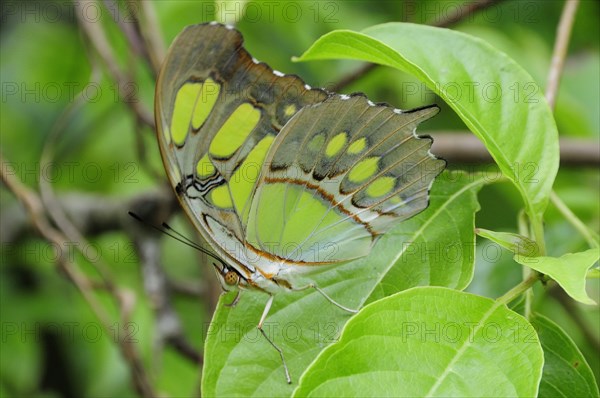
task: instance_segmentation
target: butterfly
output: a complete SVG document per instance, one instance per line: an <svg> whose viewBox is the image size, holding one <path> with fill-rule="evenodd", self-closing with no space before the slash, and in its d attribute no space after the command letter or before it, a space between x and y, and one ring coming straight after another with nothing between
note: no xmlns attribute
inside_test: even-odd
<svg viewBox="0 0 600 398"><path fill-rule="evenodd" d="M356 311L339 304L312 282L303 283L313 270L326 266L336 266L368 255L376 241L392 227L424 210L428 204L428 193L434 179L445 168L445 161L430 154L431 138L416 136L416 126L439 112L436 105L405 111L369 101L363 94L341 95L310 87L295 75L285 75L254 59L244 48L242 34L230 27L215 22L186 27L171 45L157 80L155 108L158 141L165 169L182 207L195 227L221 260L212 265L224 289L238 291L246 289L264 291L269 297L257 327L281 356L287 381L291 381L282 351L261 328L277 293L314 288L335 305L350 312Z"/></svg>

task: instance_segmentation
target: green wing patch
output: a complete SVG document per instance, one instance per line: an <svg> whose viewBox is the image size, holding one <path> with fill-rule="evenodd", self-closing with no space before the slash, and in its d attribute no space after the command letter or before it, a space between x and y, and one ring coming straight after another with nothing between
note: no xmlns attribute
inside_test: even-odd
<svg viewBox="0 0 600 398"><path fill-rule="evenodd" d="M399 222L413 216L427 207L429 189L433 180L445 167L445 162L430 155L431 139L418 137L415 133L417 125L439 112L437 106L403 112L384 105L376 105L361 95L345 96L332 96L322 103L303 108L289 121L276 138L265 160L252 202L246 233L247 242L263 251L276 248L278 255L292 261L303 262L320 262L345 261L368 254L374 240ZM336 247L336 252L310 260L314 252L323 247ZM295 247L286 251L284 247Z"/></svg>

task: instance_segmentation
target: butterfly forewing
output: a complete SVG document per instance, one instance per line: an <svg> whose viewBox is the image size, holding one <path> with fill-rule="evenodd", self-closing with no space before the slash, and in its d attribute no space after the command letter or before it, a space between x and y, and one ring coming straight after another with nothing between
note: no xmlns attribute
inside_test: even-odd
<svg viewBox="0 0 600 398"><path fill-rule="evenodd" d="M221 255L227 257L215 235L226 236L238 242L243 241L253 191L264 159L276 135L294 114L304 106L324 101L329 96L324 91L310 88L297 76L286 76L273 71L267 64L256 62L242 46L243 40L239 32L219 24L203 24L187 27L174 41L163 65L157 85L155 110L159 143L164 164L173 187L177 190L182 206L202 234Z"/></svg>

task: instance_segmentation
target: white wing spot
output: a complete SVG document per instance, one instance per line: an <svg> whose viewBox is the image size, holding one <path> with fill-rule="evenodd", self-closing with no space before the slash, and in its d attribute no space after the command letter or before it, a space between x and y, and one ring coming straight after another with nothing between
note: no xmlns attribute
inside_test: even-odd
<svg viewBox="0 0 600 398"><path fill-rule="evenodd" d="M226 23L225 28L229 30L233 30L235 28L231 25L227 24Z"/></svg>
<svg viewBox="0 0 600 398"><path fill-rule="evenodd" d="M392 111L397 114L401 114L404 112L400 109L397 109L397 108Z"/></svg>
<svg viewBox="0 0 600 398"><path fill-rule="evenodd" d="M219 23L215 21L212 21L208 24L212 26L219 25Z"/></svg>
<svg viewBox="0 0 600 398"><path fill-rule="evenodd" d="M375 106L375 102L374 104L371 100L367 100L368 105L371 106Z"/></svg>
<svg viewBox="0 0 600 398"><path fill-rule="evenodd" d="M350 99L350 96L345 94L341 94L343 95L340 95L340 99L342 100L346 100Z"/></svg>
<svg viewBox="0 0 600 398"><path fill-rule="evenodd" d="M258 64L259 62L256 58L252 57L252 61L254 64Z"/></svg>
<svg viewBox="0 0 600 398"><path fill-rule="evenodd" d="M310 85L306 84L305 83L304 88L307 90L311 90L312 89Z"/></svg>
<svg viewBox="0 0 600 398"><path fill-rule="evenodd" d="M283 75L285 74L277 70L273 70L273 74L277 76L281 77L285 76Z"/></svg>

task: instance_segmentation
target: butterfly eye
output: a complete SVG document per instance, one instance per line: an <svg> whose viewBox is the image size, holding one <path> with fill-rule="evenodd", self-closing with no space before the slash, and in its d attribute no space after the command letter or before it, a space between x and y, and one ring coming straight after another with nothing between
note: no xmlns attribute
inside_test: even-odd
<svg viewBox="0 0 600 398"><path fill-rule="evenodd" d="M224 276L224 280L227 285L232 285L230 286L237 285L238 285L239 281L239 276L236 272L230 271L228 271Z"/></svg>

